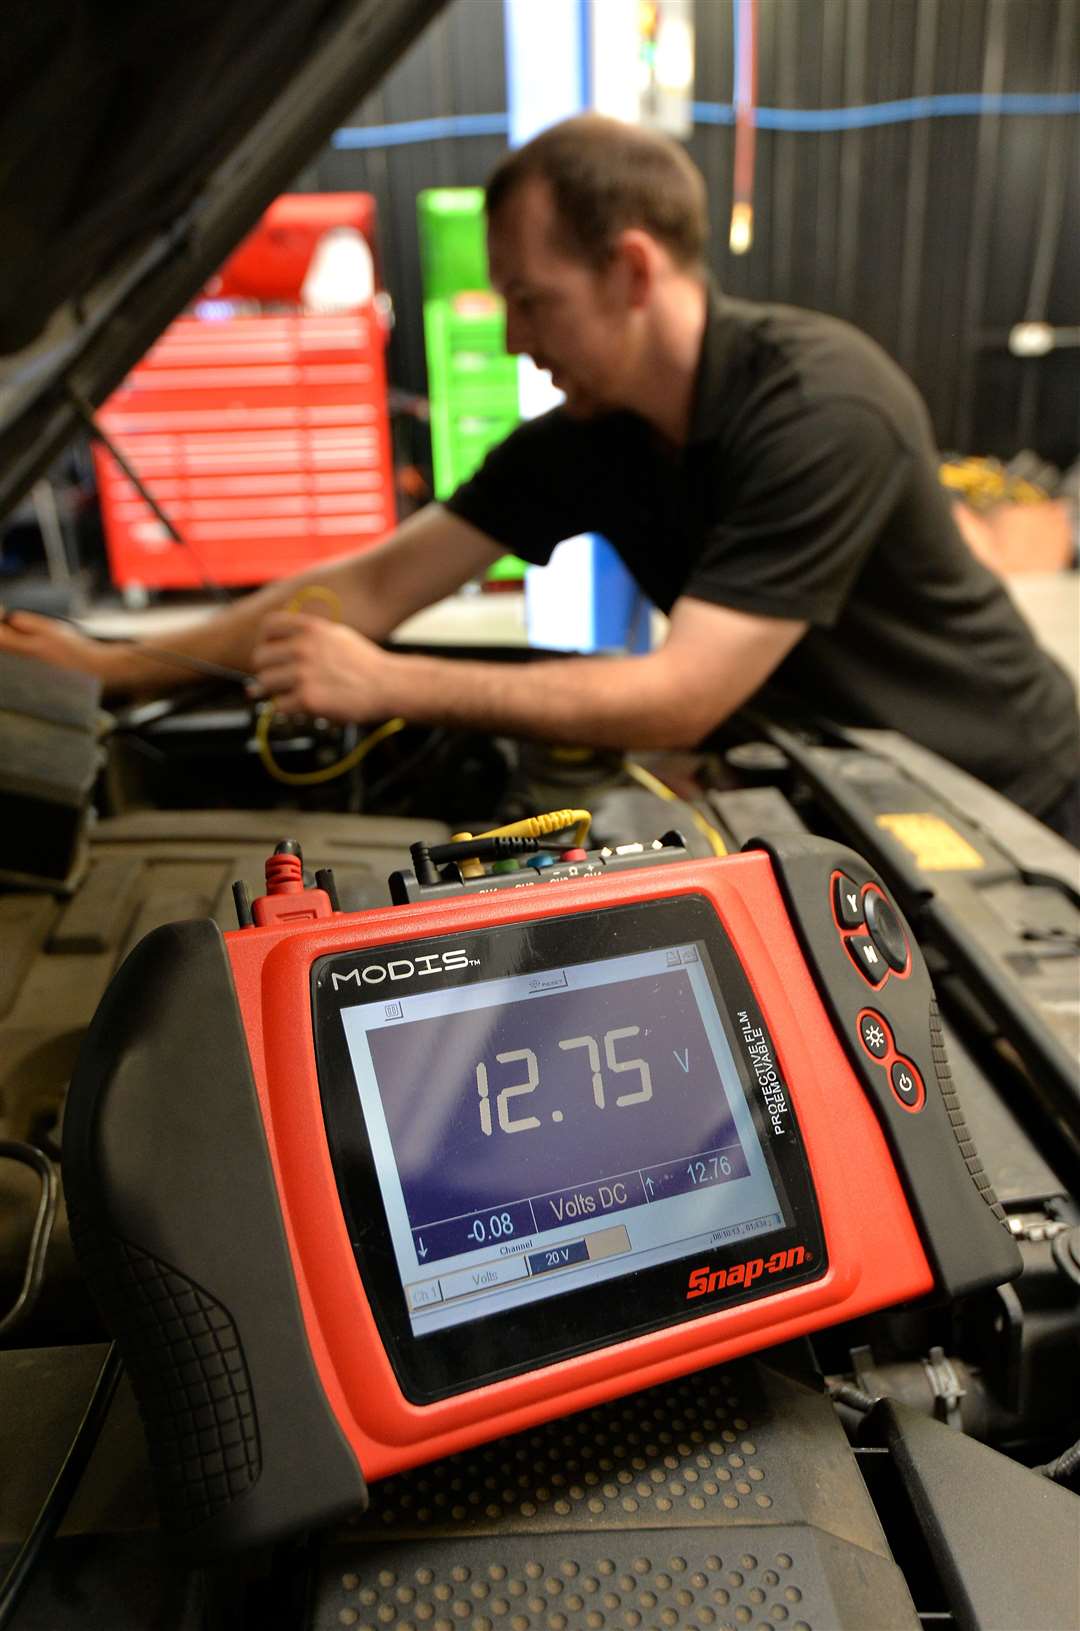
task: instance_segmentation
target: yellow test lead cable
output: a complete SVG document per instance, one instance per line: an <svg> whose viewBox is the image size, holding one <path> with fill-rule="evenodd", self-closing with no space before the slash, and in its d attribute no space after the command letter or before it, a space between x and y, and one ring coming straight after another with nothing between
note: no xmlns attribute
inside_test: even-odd
<svg viewBox="0 0 1080 1631"><path fill-rule="evenodd" d="M314 771L295 772L284 769L275 759L269 741L269 732L277 711L272 703L260 713L256 726L255 738L260 759L265 771L279 782L291 786L310 786L319 785L344 775L358 766L373 748L382 741L405 728L406 722L402 717L392 718L375 729L344 757L333 764Z"/></svg>
<svg viewBox="0 0 1080 1631"><path fill-rule="evenodd" d="M274 699L258 715L255 732L256 747L264 769L275 780L288 786L315 786L331 781L354 770L380 742L402 730L407 723L403 717L392 718L373 730L345 756L333 764L314 771L294 772L286 770L275 760L270 743L270 731L278 711ZM343 605L337 592L323 586L312 584L300 589L288 603L287 611L298 613L307 602L317 600L328 606L330 619L338 620Z"/></svg>
<svg viewBox="0 0 1080 1631"><path fill-rule="evenodd" d="M452 842L464 842L474 839L498 837L520 837L540 839L574 825L573 847L581 847L588 833L592 818L590 812L578 809L568 809L526 818L477 834L462 832L452 834ZM458 863L464 879L474 879L485 876L485 868L479 860L465 859Z"/></svg>
<svg viewBox="0 0 1080 1631"><path fill-rule="evenodd" d="M592 823L592 813L583 809L564 809L526 818L504 825L475 836L480 837L524 837L541 839L562 831L571 826L575 828L572 842L574 847L583 847Z"/></svg>
<svg viewBox="0 0 1080 1631"><path fill-rule="evenodd" d="M286 610L291 613L298 613L308 601L317 600L330 607L329 616L332 621L340 620L342 609L342 602L336 591L321 585L313 584L302 587L288 602Z"/></svg>
<svg viewBox="0 0 1080 1631"><path fill-rule="evenodd" d="M709 843L714 855L724 858L729 852L719 832L687 801L682 799L665 783L644 767L632 761L627 760L624 767L628 775L640 785L664 800L683 803L695 825Z"/></svg>

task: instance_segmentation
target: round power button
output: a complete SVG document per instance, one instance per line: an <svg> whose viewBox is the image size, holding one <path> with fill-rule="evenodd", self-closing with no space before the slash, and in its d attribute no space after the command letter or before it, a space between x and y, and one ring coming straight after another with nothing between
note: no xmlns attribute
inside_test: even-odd
<svg viewBox="0 0 1080 1631"><path fill-rule="evenodd" d="M911 1062L901 1057L896 1059L892 1065L890 1075L893 1092L902 1105L910 1111L920 1110L925 1100L925 1090L919 1073Z"/></svg>

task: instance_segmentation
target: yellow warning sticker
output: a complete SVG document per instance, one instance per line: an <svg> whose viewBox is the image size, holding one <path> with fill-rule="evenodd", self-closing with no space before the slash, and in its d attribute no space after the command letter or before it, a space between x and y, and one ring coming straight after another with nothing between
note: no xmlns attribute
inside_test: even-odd
<svg viewBox="0 0 1080 1631"><path fill-rule="evenodd" d="M938 872L983 869L987 864L983 856L958 832L937 814L904 812L881 814L876 817L876 824L889 832L914 858L919 868L926 872Z"/></svg>

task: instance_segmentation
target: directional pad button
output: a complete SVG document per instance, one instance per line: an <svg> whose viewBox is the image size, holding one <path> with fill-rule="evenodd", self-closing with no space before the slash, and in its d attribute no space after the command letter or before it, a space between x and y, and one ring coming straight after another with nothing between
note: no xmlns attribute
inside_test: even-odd
<svg viewBox="0 0 1080 1631"><path fill-rule="evenodd" d="M881 952L867 934L849 936L845 942L848 953L864 978L872 985L876 987L881 984L889 972L889 966Z"/></svg>
<svg viewBox="0 0 1080 1631"><path fill-rule="evenodd" d="M866 923L878 949L892 969L902 973L907 967L909 956L908 946L897 915L884 895L875 890L869 890L866 899Z"/></svg>
<svg viewBox="0 0 1080 1631"><path fill-rule="evenodd" d="M842 929L847 930L863 927L864 917L859 888L849 877L842 873L836 873L833 880L833 903L837 921Z"/></svg>

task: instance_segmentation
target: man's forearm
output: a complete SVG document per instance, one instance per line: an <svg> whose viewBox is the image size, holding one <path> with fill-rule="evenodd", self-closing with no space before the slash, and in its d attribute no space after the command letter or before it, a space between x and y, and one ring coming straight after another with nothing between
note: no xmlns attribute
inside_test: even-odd
<svg viewBox="0 0 1080 1631"><path fill-rule="evenodd" d="M381 626L376 595L368 589L364 556L349 556L265 586L216 611L203 620L160 637L102 647L101 656L105 695L119 695L170 690L196 681L205 673L198 665L205 662L248 674L261 623L268 613L287 607L310 585L328 590L335 596L346 621L371 637L380 638L391 628ZM321 609L313 600L312 610Z"/></svg>
<svg viewBox="0 0 1080 1631"><path fill-rule="evenodd" d="M663 652L638 657L558 659L519 664L466 662L391 654L386 660L395 666L389 689L397 710L409 720L458 727L476 727L504 734L601 747L675 748L693 746L716 720L705 721Z"/></svg>
<svg viewBox="0 0 1080 1631"><path fill-rule="evenodd" d="M436 505L429 505L404 521L388 538L366 550L319 563L301 574L266 586L188 629L132 647L106 648L101 655L107 691L117 693L172 688L184 682L184 668L164 655L165 650L249 673L262 624L269 614L290 609L307 587L331 592L330 604L312 598L302 609L337 618L342 624L375 641L383 640L406 616L445 597L490 566L500 553L496 543Z"/></svg>
<svg viewBox="0 0 1080 1631"><path fill-rule="evenodd" d="M166 691L196 682L207 673L200 664L211 664L245 673L249 672L252 638L258 624L257 596L250 596L197 622L171 632L166 636L153 636L145 640L104 644L100 649L101 670L106 697Z"/></svg>
<svg viewBox="0 0 1080 1631"><path fill-rule="evenodd" d="M464 662L383 651L347 626L330 627L314 616L279 614L267 620L255 658L260 686L282 712L353 721L375 721L400 715L409 720L566 742L616 747L685 748L696 744L758 688L806 630L802 623L752 616L686 599L672 608L668 637L661 649L640 657L572 658L513 664Z"/></svg>

